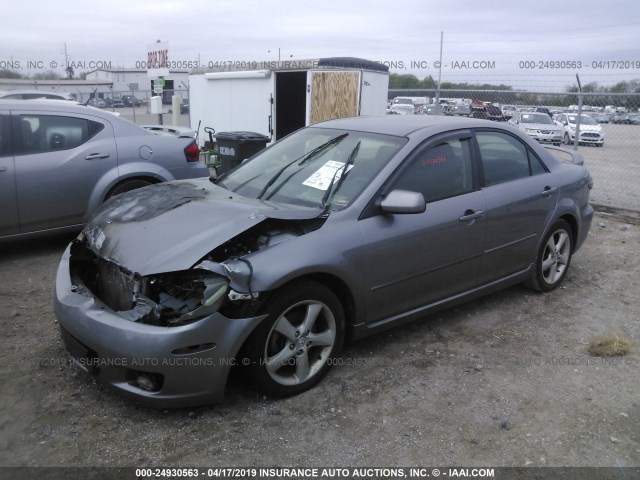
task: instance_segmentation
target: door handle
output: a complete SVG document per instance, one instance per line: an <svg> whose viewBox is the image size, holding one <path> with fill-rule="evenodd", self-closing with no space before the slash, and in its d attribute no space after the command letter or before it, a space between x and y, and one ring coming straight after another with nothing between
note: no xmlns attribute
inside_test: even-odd
<svg viewBox="0 0 640 480"><path fill-rule="evenodd" d="M0 166L0 172L4 172L8 170L9 169L5 166Z"/></svg>
<svg viewBox="0 0 640 480"><path fill-rule="evenodd" d="M464 222L470 222L477 219L482 217L484 215L484 211L479 210L477 211L472 210L469 210L465 211L464 215L459 218L459 221Z"/></svg>
<svg viewBox="0 0 640 480"><path fill-rule="evenodd" d="M110 154L106 153L94 153L87 155L85 158L86 160L101 159L110 157Z"/></svg>
<svg viewBox="0 0 640 480"><path fill-rule="evenodd" d="M544 197L548 197L555 193L558 189L558 187L553 187L545 186L545 187L541 193L542 196Z"/></svg>

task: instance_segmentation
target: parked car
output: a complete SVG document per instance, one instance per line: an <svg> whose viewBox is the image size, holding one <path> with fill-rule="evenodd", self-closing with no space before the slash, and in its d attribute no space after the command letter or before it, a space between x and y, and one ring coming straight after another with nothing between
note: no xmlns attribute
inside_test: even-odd
<svg viewBox="0 0 640 480"><path fill-rule="evenodd" d="M95 97L90 99L89 99L86 104L97 108L103 108L107 107L107 103L104 99Z"/></svg>
<svg viewBox="0 0 640 480"><path fill-rule="evenodd" d="M391 114L404 115L413 115L415 112L415 108L412 103L411 105L402 103L398 103L391 106L390 111Z"/></svg>
<svg viewBox="0 0 640 480"><path fill-rule="evenodd" d="M640 124L640 115L635 114L633 115L629 115L628 118L628 124L636 125Z"/></svg>
<svg viewBox="0 0 640 480"><path fill-rule="evenodd" d="M591 145L595 145L599 147L603 146L605 138L605 134L603 129L594 119L584 114L580 116L580 133L578 142L581 144ZM575 141L576 131L577 114L569 113L565 113L555 116L555 124L563 129L563 139L565 144L571 144Z"/></svg>
<svg viewBox="0 0 640 480"><path fill-rule="evenodd" d="M503 114L500 108L496 106L492 105L488 105L478 108L473 108L470 116L473 118L484 119L500 122L506 121L507 119Z"/></svg>
<svg viewBox="0 0 640 480"><path fill-rule="evenodd" d="M0 92L0 99L9 100L19 100L42 99L76 101L70 94L63 92L44 90L9 90Z"/></svg>
<svg viewBox="0 0 640 480"><path fill-rule="evenodd" d="M171 180L207 176L209 171L199 160L199 150L193 138L158 136L109 112L65 101L47 100L0 100L0 229L0 238L9 239L62 230L79 229L105 200L120 193L149 184Z"/></svg>
<svg viewBox="0 0 640 480"><path fill-rule="evenodd" d="M121 100L124 105L129 107L136 106L136 107L141 105L141 101L136 97L133 95L121 95Z"/></svg>
<svg viewBox="0 0 640 480"><path fill-rule="evenodd" d="M425 115L447 115L449 111L449 105L442 105L438 106L433 104L425 105L419 107L418 114Z"/></svg>
<svg viewBox="0 0 640 480"><path fill-rule="evenodd" d="M180 108L180 114L188 114L189 112L189 99L181 99Z"/></svg>
<svg viewBox="0 0 640 480"><path fill-rule="evenodd" d="M629 124L630 122L630 116L627 114L621 113L617 113L611 117L610 121L614 124Z"/></svg>
<svg viewBox="0 0 640 480"><path fill-rule="evenodd" d="M544 107L537 107L533 110L536 112L545 114L551 119L553 118L553 114L552 113L548 108Z"/></svg>
<svg viewBox="0 0 640 480"><path fill-rule="evenodd" d="M107 385L142 402L160 408L205 404L222 400L230 367L236 363L251 386L268 395L285 396L309 390L328 372L346 337L359 338L522 281L545 293L558 287L567 273L573 255L586 239L594 213L588 202L592 182L578 152L569 152L575 163L562 162L531 138L505 124L458 117L408 115L346 118L319 123L293 133L215 180L203 179L158 184L121 195L103 206L63 255L57 274L54 302L64 344L76 363Z"/></svg>
<svg viewBox="0 0 640 480"><path fill-rule="evenodd" d="M595 121L601 124L606 123L610 123L610 115L606 113L595 113L590 116L595 120Z"/></svg>
<svg viewBox="0 0 640 480"><path fill-rule="evenodd" d="M179 108L180 114L188 114L189 112L189 103L188 99L181 99L180 106ZM168 113L171 114L172 112L172 108L168 108Z"/></svg>
<svg viewBox="0 0 640 480"><path fill-rule="evenodd" d="M504 105L501 107L501 111L504 117L508 119L512 117L515 112L516 114L517 110L518 109L514 106L510 105Z"/></svg>
<svg viewBox="0 0 640 480"><path fill-rule="evenodd" d="M125 107L125 106L122 100L118 98L107 97L105 100L107 104L108 107L115 108L121 108Z"/></svg>
<svg viewBox="0 0 640 480"><path fill-rule="evenodd" d="M519 129L541 143L550 143L558 146L562 143L563 137L563 129L555 124L551 118L545 113L515 112L508 123Z"/></svg>
<svg viewBox="0 0 640 480"><path fill-rule="evenodd" d="M448 113L449 115L456 116L460 116L469 117L471 114L472 108L468 105L454 105L449 108Z"/></svg>

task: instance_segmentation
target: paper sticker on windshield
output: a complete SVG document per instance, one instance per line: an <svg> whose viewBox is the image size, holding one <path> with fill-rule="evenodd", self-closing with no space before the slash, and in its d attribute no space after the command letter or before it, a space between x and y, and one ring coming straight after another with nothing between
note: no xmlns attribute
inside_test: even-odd
<svg viewBox="0 0 640 480"><path fill-rule="evenodd" d="M332 180L335 182L339 180L343 172L344 162L339 162L331 160L327 162L308 178L303 183L303 185L325 191L329 188ZM354 165L350 165L347 170L348 172Z"/></svg>

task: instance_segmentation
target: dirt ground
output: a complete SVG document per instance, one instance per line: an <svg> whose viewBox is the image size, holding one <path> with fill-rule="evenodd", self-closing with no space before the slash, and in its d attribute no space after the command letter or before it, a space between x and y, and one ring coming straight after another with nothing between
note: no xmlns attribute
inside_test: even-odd
<svg viewBox="0 0 640 480"><path fill-rule="evenodd" d="M230 386L225 404L186 410L154 410L140 407L97 384L86 374L68 364L52 309L52 291L56 267L69 236L0 245L0 466L254 466L258 467L363 466L640 466L640 227L598 214L586 245L576 254L563 287L550 294L537 294L519 286L347 346L338 364L318 387L297 397L279 400L257 396L236 379ZM632 341L629 355L607 359L588 356L588 343L596 334L619 331Z"/></svg>

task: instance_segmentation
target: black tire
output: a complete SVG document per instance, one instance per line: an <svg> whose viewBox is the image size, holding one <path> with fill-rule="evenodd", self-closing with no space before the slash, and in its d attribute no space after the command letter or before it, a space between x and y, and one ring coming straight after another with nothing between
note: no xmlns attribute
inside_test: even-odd
<svg viewBox="0 0 640 480"><path fill-rule="evenodd" d="M244 346L238 363L245 365L251 387L262 393L277 397L284 397L297 394L312 388L326 375L332 363L331 361L340 351L344 340L345 328L345 320L342 305L334 293L326 287L313 281L305 281L283 287L262 307L260 313L269 315L251 334ZM302 327L305 322L308 318L308 329Z"/></svg>
<svg viewBox="0 0 640 480"><path fill-rule="evenodd" d="M528 283L531 288L541 292L549 292L557 288L563 280L569 268L573 252L573 238L572 229L565 220L559 220L553 224L544 238L536 258L534 270L532 277Z"/></svg>
<svg viewBox="0 0 640 480"><path fill-rule="evenodd" d="M570 145L570 138L568 134L568 133L565 132L564 137L564 144L566 145Z"/></svg>
<svg viewBox="0 0 640 480"><path fill-rule="evenodd" d="M106 198L107 200L113 196L129 191L146 186L153 184L153 182L143 179L129 179L131 180L126 180L116 185L112 189L108 194Z"/></svg>

